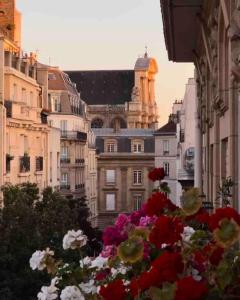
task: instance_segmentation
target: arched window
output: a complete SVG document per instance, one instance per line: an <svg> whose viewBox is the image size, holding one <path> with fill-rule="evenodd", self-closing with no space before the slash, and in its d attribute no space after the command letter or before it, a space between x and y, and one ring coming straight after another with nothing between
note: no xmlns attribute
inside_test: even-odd
<svg viewBox="0 0 240 300"><path fill-rule="evenodd" d="M117 117L113 119L110 124L110 128L118 129L121 128L127 128L127 124L126 124L125 120L119 117Z"/></svg>
<svg viewBox="0 0 240 300"><path fill-rule="evenodd" d="M103 124L103 120L99 118L94 119L91 123L91 128L102 128L104 123Z"/></svg>

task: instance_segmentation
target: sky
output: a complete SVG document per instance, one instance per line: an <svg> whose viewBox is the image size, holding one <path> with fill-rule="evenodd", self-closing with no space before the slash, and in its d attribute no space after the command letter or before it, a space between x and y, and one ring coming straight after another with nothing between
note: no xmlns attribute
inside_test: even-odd
<svg viewBox="0 0 240 300"><path fill-rule="evenodd" d="M171 110L172 104L175 100L183 98L186 84L189 77L193 77L194 68L192 64L177 63L169 62L164 41L160 7L160 0L67 0L17 0L17 7L22 13L23 20L22 29L22 47L25 52L37 51L41 62L57 66L64 70L98 70L133 69L137 58L143 55L147 46L149 56L153 57L157 60L159 72L156 78L156 100L158 104L160 116L160 125L166 123Z"/></svg>

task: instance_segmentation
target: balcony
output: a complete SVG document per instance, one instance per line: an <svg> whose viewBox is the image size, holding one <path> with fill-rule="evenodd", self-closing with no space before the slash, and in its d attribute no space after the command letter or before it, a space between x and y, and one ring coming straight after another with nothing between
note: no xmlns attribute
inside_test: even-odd
<svg viewBox="0 0 240 300"><path fill-rule="evenodd" d="M43 157L39 156L40 157L36 157L36 170L37 172L42 171L43 171Z"/></svg>
<svg viewBox="0 0 240 300"><path fill-rule="evenodd" d="M66 190L69 191L70 189L70 185L61 183L60 186L60 190L62 191Z"/></svg>
<svg viewBox="0 0 240 300"><path fill-rule="evenodd" d="M4 105L6 109L6 117L8 118L12 118L12 102L8 100L5 100L4 103Z"/></svg>
<svg viewBox="0 0 240 300"><path fill-rule="evenodd" d="M61 137L62 139L75 140L79 141L84 142L86 143L87 139L87 133L78 131L61 131Z"/></svg>
<svg viewBox="0 0 240 300"><path fill-rule="evenodd" d="M23 155L25 156L20 157L20 173L25 173L30 171L30 157L27 155Z"/></svg>
<svg viewBox="0 0 240 300"><path fill-rule="evenodd" d="M6 173L10 173L11 169L11 160L12 160L15 158L9 154L6 154Z"/></svg>
<svg viewBox="0 0 240 300"><path fill-rule="evenodd" d="M60 161L61 164L70 164L70 158L61 158Z"/></svg>
<svg viewBox="0 0 240 300"><path fill-rule="evenodd" d="M183 129L181 129L180 132L180 143L184 143L185 139L185 133Z"/></svg>
<svg viewBox="0 0 240 300"><path fill-rule="evenodd" d="M85 184L78 184L76 185L75 186L75 190L85 189L83 188L85 188Z"/></svg>
<svg viewBox="0 0 240 300"><path fill-rule="evenodd" d="M84 164L85 163L85 159L81 159L77 158L76 160L75 158L75 163L78 164Z"/></svg>

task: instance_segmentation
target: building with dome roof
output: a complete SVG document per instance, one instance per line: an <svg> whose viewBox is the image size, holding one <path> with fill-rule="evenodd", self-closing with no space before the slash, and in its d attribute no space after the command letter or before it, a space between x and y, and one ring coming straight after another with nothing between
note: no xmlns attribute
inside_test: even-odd
<svg viewBox="0 0 240 300"><path fill-rule="evenodd" d="M89 71L66 71L72 81L76 83L77 88L81 95L81 99L87 103L87 116L91 122L91 126L96 136L96 147L98 151L97 167L98 169L98 220L97 225L101 228L112 224L119 213L128 213L141 208L142 203L148 198L152 191L153 187L153 183L149 181L148 176L149 171L154 167L155 147L153 134L158 125L158 114L155 96L155 76L158 71L157 61L146 54L142 57L138 58L133 70L111 70Z"/></svg>

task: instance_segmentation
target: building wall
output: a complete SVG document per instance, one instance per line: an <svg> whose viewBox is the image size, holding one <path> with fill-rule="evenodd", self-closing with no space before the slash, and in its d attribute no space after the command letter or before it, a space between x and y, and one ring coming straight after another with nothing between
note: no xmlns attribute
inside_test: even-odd
<svg viewBox="0 0 240 300"><path fill-rule="evenodd" d="M149 171L154 168L154 142L150 143L155 139L150 136L133 136L134 129L128 136L121 136L121 132L107 136L99 136L99 130L96 144L100 152L97 163L98 167L98 226L102 228L113 223L119 213L131 213L132 211L140 209L142 204L146 201L151 194L154 187L152 182L148 178ZM107 198L109 194L114 195L115 201L114 207L110 210L107 205ZM134 152L134 146L135 142L141 144L141 151L138 153ZM111 143L114 142L116 146L113 152L108 152L108 143ZM145 141L151 146L147 148ZM141 176L141 180L137 179L137 176ZM109 175L114 181L109 180ZM129 130L127 129L121 131L127 132ZM136 172L139 173L142 175L136 175ZM115 175L111 175L113 171Z"/></svg>
<svg viewBox="0 0 240 300"><path fill-rule="evenodd" d="M180 198L179 191L181 190L180 185L177 180L177 149L178 143L176 134L174 135L155 136L155 167L164 167L164 164L167 163L169 164L169 175L165 175L164 182L167 182L171 192L169 196L172 201L178 205L180 201L179 196ZM165 141L168 141L169 145L169 151L168 153L164 152L164 145Z"/></svg>
<svg viewBox="0 0 240 300"><path fill-rule="evenodd" d="M57 128L51 127L50 130L48 137L49 150L48 169L48 186L50 186L55 190L59 190L60 184L60 153L61 149L60 144L60 130Z"/></svg>

